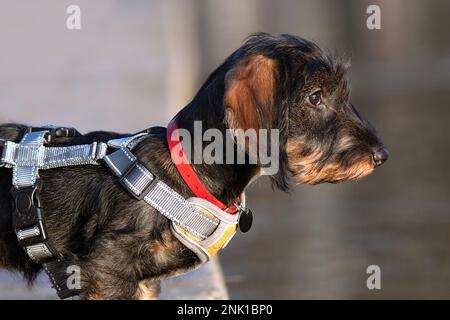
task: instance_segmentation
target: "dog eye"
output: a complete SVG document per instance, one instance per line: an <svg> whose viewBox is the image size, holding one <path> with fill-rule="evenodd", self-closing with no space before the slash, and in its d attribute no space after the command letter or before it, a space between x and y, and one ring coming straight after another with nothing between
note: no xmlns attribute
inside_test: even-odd
<svg viewBox="0 0 450 320"><path fill-rule="evenodd" d="M310 95L308 98L309 103L314 106L318 106L318 105L322 104L322 92L319 90Z"/></svg>

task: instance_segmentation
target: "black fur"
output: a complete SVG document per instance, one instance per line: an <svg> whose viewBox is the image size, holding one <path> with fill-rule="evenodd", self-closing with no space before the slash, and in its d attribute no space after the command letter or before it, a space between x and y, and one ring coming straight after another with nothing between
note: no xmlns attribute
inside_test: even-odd
<svg viewBox="0 0 450 320"><path fill-rule="evenodd" d="M193 120L203 121L203 129L216 128L225 131L228 127L224 99L227 73L246 57L259 54L277 61L277 75L271 127L280 129L280 171L272 177L274 187L287 191L291 174L299 178L299 182L312 183L341 181L365 175L351 176L348 172L362 161L370 162L374 148L382 146L371 126L360 117L348 101L349 93L343 64L323 52L311 42L289 35L272 35L260 33L252 36L217 69L211 74L192 101L177 116L180 127L192 130ZM151 290L157 287L158 280L192 268L199 263L198 258L173 237L169 229L169 221L145 203L137 201L122 188L115 177L102 166L81 166L40 171L43 188L41 193L49 234L56 248L71 263L82 268L83 297L89 299L132 299L142 297L141 283ZM11 170L0 167L0 265L8 269L21 271L31 283L42 267L31 262L17 242L11 223ZM231 204L259 171L259 165L209 165L201 164L192 166L211 193L224 203ZM171 160L166 141L166 128L152 128L151 132L135 149L136 156L170 186L187 198L193 195L181 178ZM126 135L108 132L93 132L82 136L57 140L53 145L74 145L108 140ZM13 124L0 125L0 139L18 142L27 126ZM307 105L306 99L316 87L321 88L326 105L318 107ZM319 149L321 154L314 157L313 166L301 160L314 154ZM338 163L342 166L332 172L328 165ZM344 148L341 141L344 136L351 140Z"/></svg>

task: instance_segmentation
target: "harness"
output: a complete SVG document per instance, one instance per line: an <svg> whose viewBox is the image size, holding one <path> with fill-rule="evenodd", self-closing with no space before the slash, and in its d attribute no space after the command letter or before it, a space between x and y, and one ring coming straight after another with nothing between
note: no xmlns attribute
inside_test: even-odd
<svg viewBox="0 0 450 320"><path fill-rule="evenodd" d="M107 142L94 142L90 144L52 147L51 143L58 138L79 136L79 132L72 128L46 126L28 128L19 143L8 141L4 143L0 166L12 169L12 185L11 192L14 207L12 221L18 241L32 261L43 266L60 298L64 299L81 293L82 289L72 288L68 282L67 268L69 263L62 254L55 249L47 233L45 214L45 208L41 207L40 194L42 183L39 177L40 170L79 165L104 165L116 176L120 185L138 201L143 201L155 209L171 221L171 230L175 237L198 256L202 264L206 262L228 243L239 228L244 232L248 231L252 222L252 212L245 207L245 195L241 196L232 207L228 208L211 194L200 180L187 162L175 166L196 197L186 199L161 180L133 154L132 149L149 133L147 131L123 138L111 140ZM171 150L181 142L176 134L176 121L172 119L167 131L169 149Z"/></svg>

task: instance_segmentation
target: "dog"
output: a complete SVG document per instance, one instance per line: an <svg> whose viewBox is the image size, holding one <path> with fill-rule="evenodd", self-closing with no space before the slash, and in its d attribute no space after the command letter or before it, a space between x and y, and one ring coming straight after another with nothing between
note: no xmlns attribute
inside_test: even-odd
<svg viewBox="0 0 450 320"><path fill-rule="evenodd" d="M291 180L300 184L336 183L365 177L388 159L389 154L374 129L349 101L349 85L346 75L348 63L321 50L316 44L295 36L258 33L252 35L211 74L190 103L176 115L179 127L192 132L194 121L201 121L204 129L213 128L223 131L230 129L279 129L279 169L270 178L275 188L287 192L291 187ZM192 269L200 263L199 258L172 234L168 219L151 207L131 197L104 167L87 165L41 171L39 176L42 181L41 199L47 222L47 231L56 248L70 264L81 267L82 299L151 299L157 297L160 280ZM32 262L19 244L12 226L11 171L0 167L0 267L20 271L31 284L43 266ZM192 164L193 169L210 192L225 204L230 205L261 172L261 165L257 164ZM166 139L166 128L154 126L136 147L134 153L142 163L149 165L160 179L186 198L193 196L192 191L183 181L170 156ZM129 134L98 131L74 137L62 138L54 142L54 146L77 145L125 137ZM0 139L19 142L28 126L16 124L2 124L0 128Z"/></svg>

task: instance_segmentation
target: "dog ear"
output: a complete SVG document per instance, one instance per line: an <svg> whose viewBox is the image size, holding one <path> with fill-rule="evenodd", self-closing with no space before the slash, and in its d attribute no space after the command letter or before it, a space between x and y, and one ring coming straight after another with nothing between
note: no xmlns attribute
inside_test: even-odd
<svg viewBox="0 0 450 320"><path fill-rule="evenodd" d="M285 149L285 144L287 140L287 107L283 105L275 106L276 86L277 81L279 81L278 62L275 60L260 54L255 54L240 60L225 76L225 90L224 100L226 119L229 128L246 130L252 128L256 130L276 128L280 130L279 171L274 175L270 175L273 185L285 191L289 190L288 181L288 176L287 157ZM248 145L246 141L245 148L248 152Z"/></svg>
<svg viewBox="0 0 450 320"><path fill-rule="evenodd" d="M276 75L276 62L275 60L259 54L255 54L242 59L225 75L225 89L224 102L228 127L231 129L241 129L246 130L251 128L256 130L261 129L271 129L273 122L273 115Z"/></svg>

